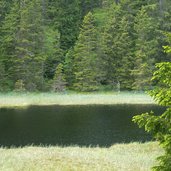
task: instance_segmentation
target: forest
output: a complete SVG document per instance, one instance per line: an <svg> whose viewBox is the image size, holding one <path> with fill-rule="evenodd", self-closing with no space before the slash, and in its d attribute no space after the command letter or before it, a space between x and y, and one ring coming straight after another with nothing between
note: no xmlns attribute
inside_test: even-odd
<svg viewBox="0 0 171 171"><path fill-rule="evenodd" d="M171 0L138 0L134 1L130 0L36 0L0 0L0 91L4 92L13 91L28 91L32 92L37 91L45 92L48 91L61 92L67 90L80 91L78 92L131 90L142 91L151 89L155 86L155 82L151 82L152 73L154 72L156 63L170 61L170 54L163 51L163 46L170 45L171 40L168 40L168 35L171 30Z"/></svg>
<svg viewBox="0 0 171 171"><path fill-rule="evenodd" d="M20 171L27 170L61 170L65 171L72 170L124 170L136 171L141 170L148 170L153 166L152 171L171 171L171 153L171 0L0 0L0 170L16 170ZM138 129L137 125L146 130Z"/></svg>

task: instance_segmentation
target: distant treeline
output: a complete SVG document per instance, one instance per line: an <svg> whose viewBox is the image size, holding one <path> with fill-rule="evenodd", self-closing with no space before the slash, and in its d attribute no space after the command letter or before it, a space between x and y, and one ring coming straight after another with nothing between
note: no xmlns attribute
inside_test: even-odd
<svg viewBox="0 0 171 171"><path fill-rule="evenodd" d="M79 0L0 0L0 91L63 91L67 89L78 91L123 90L140 90L151 89L156 84L151 82L151 77L155 67L155 63L163 61L171 61L171 55L164 53L162 46L168 45L171 41L167 39L167 33L171 32L171 0Z"/></svg>

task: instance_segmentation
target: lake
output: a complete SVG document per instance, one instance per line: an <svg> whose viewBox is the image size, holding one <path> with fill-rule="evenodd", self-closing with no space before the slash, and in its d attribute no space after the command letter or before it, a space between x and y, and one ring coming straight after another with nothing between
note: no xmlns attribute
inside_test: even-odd
<svg viewBox="0 0 171 171"><path fill-rule="evenodd" d="M88 106L84 106L31 106L25 109L19 108L0 108L0 146L10 147L11 146L41 145L58 145L67 146L71 145L88 146L93 146L108 147L116 143L127 143L137 141L143 142L152 140L149 134L145 133L143 129L139 129L136 124L131 121L133 116L136 114L140 114L143 112L148 112L152 110L159 116L165 109L156 105L92 105Z"/></svg>

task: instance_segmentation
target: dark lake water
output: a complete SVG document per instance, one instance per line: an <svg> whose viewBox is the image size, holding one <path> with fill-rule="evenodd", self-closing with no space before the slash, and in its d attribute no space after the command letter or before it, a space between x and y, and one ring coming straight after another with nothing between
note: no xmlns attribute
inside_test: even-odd
<svg viewBox="0 0 171 171"><path fill-rule="evenodd" d="M134 115L153 110L156 114L160 114L165 110L159 106L153 105L92 105L90 106L31 106L26 109L14 109L0 108L0 146L5 146L7 147L12 146L39 145L59 145L66 146L70 145L93 146L104 146L108 147L115 143L126 143L130 142L139 141L143 142L151 139L150 135L146 133L135 124L131 121Z"/></svg>

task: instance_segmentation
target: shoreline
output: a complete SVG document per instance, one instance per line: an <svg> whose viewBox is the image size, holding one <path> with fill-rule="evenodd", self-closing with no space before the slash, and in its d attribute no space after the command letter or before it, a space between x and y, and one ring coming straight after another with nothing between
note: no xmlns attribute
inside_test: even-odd
<svg viewBox="0 0 171 171"><path fill-rule="evenodd" d="M7 107L25 107L33 105L41 106L54 105L64 106L79 105L106 105L127 104L149 104L154 105L156 104L152 98L148 95L144 93L126 93L123 92L119 93L90 93L85 94L77 93L66 94L48 93L19 93L21 94L16 93L4 94L0 94L0 108Z"/></svg>

